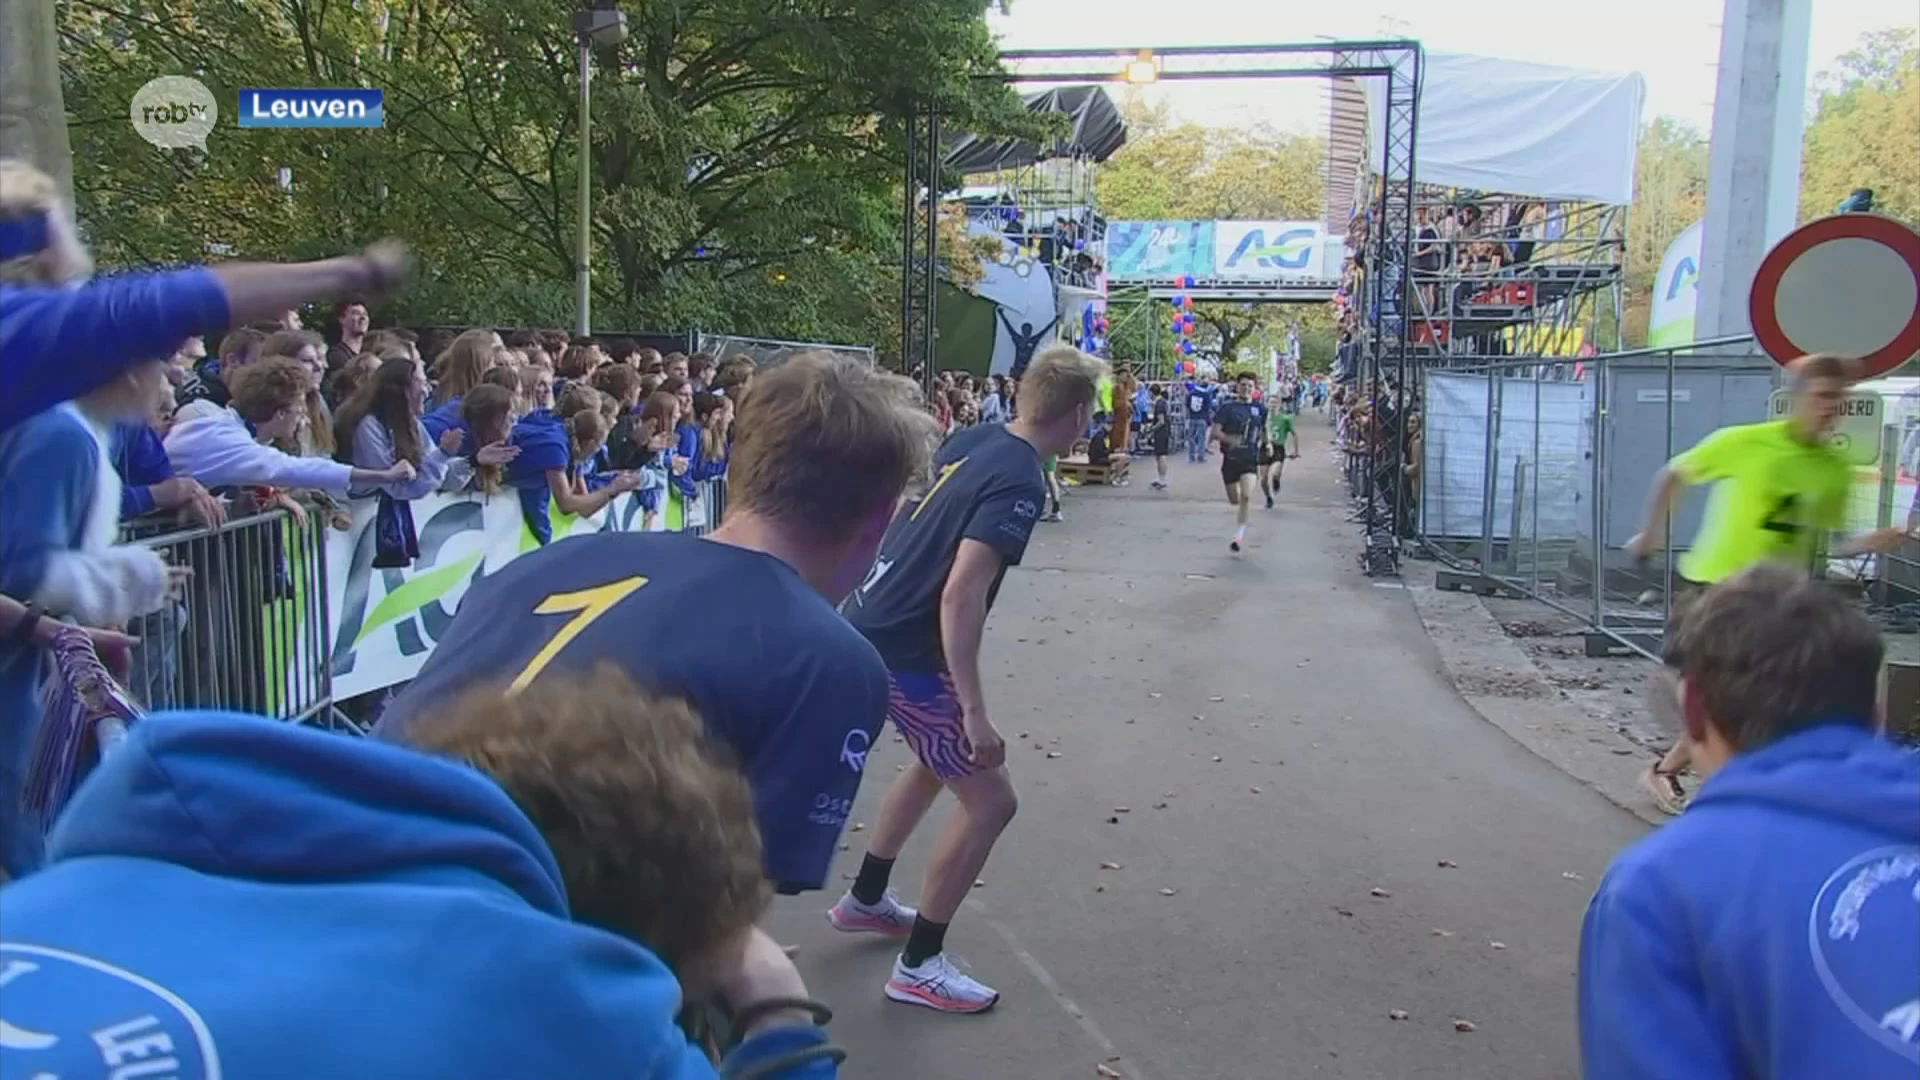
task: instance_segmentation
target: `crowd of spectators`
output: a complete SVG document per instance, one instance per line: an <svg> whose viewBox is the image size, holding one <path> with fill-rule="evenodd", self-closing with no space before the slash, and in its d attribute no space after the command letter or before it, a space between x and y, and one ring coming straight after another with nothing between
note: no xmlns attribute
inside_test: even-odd
<svg viewBox="0 0 1920 1080"><path fill-rule="evenodd" d="M1010 196L1003 196L978 208L973 216L987 224L1043 265L1053 269L1058 282L1082 288L1093 288L1104 269L1103 251L1106 232L1106 219L1091 207L1023 211Z"/></svg>
<svg viewBox="0 0 1920 1080"><path fill-rule="evenodd" d="M344 520L345 500L368 497L398 508L433 491L540 489L581 508L608 490L701 494L697 481L726 471L734 409L754 376L752 361L654 353L627 342L475 329L426 336L370 326L368 301L401 284L409 268L404 247L384 242L359 255L292 265L233 263L95 279L69 210L45 173L0 160L0 712L0 865L9 984L7 1053L48 1076L104 1060L126 1072L285 1072L319 1076L362 1068L449 1077L482 1072L832 1080L839 1059L791 959L755 925L769 899L751 791L689 705L604 671L531 695L482 690L447 702L406 740L387 745L202 709L133 724L110 746L101 703L122 698L110 681L72 682L67 659L114 663L136 640L127 633L206 582L124 535L122 524L164 514L167 528L213 529L263 511L285 511L308 535ZM354 1040L315 1038L289 994L356 1000L367 1022ZM688 1038L687 1001L723 1006L731 1027L713 1048ZM791 383L823 400L841 371L826 360L799 365ZM300 304L338 299L332 341L301 326ZM36 799L42 768L55 759L68 773L58 804ZM462 942L423 951L454 920ZM559 989L537 1001L519 1000L527 984ZM74 792L70 778L97 763L93 778Z"/></svg>

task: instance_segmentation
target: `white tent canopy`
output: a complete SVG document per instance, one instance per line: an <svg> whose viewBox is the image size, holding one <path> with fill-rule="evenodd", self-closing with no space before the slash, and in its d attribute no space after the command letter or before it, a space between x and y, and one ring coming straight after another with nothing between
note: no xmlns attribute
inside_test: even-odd
<svg viewBox="0 0 1920 1080"><path fill-rule="evenodd" d="M1471 55L1427 52L1424 57L1414 169L1418 183L1561 200L1577 200L1624 206L1632 201L1636 149L1645 94L1644 78L1636 73L1603 73ZM1381 172L1384 146L1384 80L1366 79L1372 171Z"/></svg>

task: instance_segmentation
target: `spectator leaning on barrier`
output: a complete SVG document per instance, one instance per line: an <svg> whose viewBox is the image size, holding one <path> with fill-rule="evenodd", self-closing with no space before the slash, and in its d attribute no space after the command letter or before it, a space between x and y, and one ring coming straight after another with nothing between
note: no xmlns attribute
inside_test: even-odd
<svg viewBox="0 0 1920 1080"><path fill-rule="evenodd" d="M29 989L8 995L8 1023L48 1037L41 1046L7 1051L37 1072L76 1076L108 1054L133 1063L168 1035L177 1073L244 1077L406 1076L419 1080L488 1076L702 1080L747 1074L763 1080L833 1080L837 1060L793 962L755 924L769 902L749 785L705 739L701 719L683 701L651 695L605 667L521 696L482 686L413 721L402 747L227 714L191 713L139 726L74 799L52 840L52 866L6 889L5 942L38 946ZM716 1070L675 1024L683 1001L721 998L740 1019L745 1038ZM123 994L100 994L103 970L164 990L135 1044ZM351 1001L354 1038L323 1030L297 1001ZM471 947L420 951L407 944L450 933Z"/></svg>
<svg viewBox="0 0 1920 1080"><path fill-rule="evenodd" d="M495 448L497 452L483 459L476 455L468 488L489 495L502 489L504 477L503 464L486 464L487 461L510 463L520 452L518 447L510 445L511 430L516 419L516 406L513 394L500 384L488 383L476 388L462 400L462 418L472 440L487 448ZM510 449L511 457L505 454Z"/></svg>
<svg viewBox="0 0 1920 1080"><path fill-rule="evenodd" d="M0 429L97 387L131 364L167 355L189 336L215 334L231 325L270 314L295 303L352 292L379 293L400 285L408 263L405 246L387 240L373 246L364 255L297 264L232 263L159 272L129 273L74 288L21 285L22 280L44 280L21 272L41 260L64 260L82 269L89 264L70 216L50 177L17 161L0 160Z"/></svg>
<svg viewBox="0 0 1920 1080"><path fill-rule="evenodd" d="M344 496L350 488L411 480L415 473L412 464L401 460L384 469L360 469L327 459L292 456L266 444L290 437L304 420L309 371L297 361L273 358L245 368L234 378L232 406L216 414L177 424L163 442L175 472L193 477L209 488L236 487L309 488ZM303 518L297 504L277 493L269 501Z"/></svg>
<svg viewBox="0 0 1920 1080"><path fill-rule="evenodd" d="M535 409L515 424L510 441L521 451L519 457L506 466L505 482L518 492L524 519L535 540L543 546L553 540L549 504L567 515L583 517L598 513L612 498L638 488L642 478L636 473L623 473L598 490L590 491L576 481L575 467L583 458L577 451L591 442L587 457L604 445L606 424L597 405L589 405L564 418L547 409Z"/></svg>
<svg viewBox="0 0 1920 1080"><path fill-rule="evenodd" d="M110 429L119 422L143 420L166 387L163 361L155 360L128 370L80 399L34 416L0 435L0 592L27 600L44 612L89 624L117 627L165 605L173 580L166 563L148 547L116 545L122 488L109 456ZM39 648L12 641L0 645L0 844L0 860L9 874L18 877L39 862L38 823L21 820L21 784L38 725Z"/></svg>
<svg viewBox="0 0 1920 1080"><path fill-rule="evenodd" d="M353 489L349 494L357 498L383 493L397 500L418 499L437 490L458 490L468 485L475 463L458 456L461 433L452 427L443 432L437 444L428 437L420 416L427 390L424 372L416 361L395 358L384 362L353 398L344 403L336 419L337 459L361 470L382 471L404 460L414 466L415 475L406 481L388 481ZM502 465L518 453L504 444L484 447L475 457L478 464Z"/></svg>

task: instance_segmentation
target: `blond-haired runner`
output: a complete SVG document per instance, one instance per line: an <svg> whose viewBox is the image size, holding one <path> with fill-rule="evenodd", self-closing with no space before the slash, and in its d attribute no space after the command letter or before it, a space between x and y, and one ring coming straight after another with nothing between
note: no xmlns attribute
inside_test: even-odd
<svg viewBox="0 0 1920 1080"><path fill-rule="evenodd" d="M1791 408L1785 419L1723 427L1672 460L1656 474L1644 527L1625 546L1630 555L1645 560L1661 543L1673 504L1689 486L1714 485L1695 543L1679 558L1668 633L1696 595L1707 587L1763 562L1781 562L1810 573L1827 533L1842 528L1853 468L1829 442L1854 365L1840 357L1815 353L1789 365ZM1663 813L1678 814L1689 797L1678 776L1691 764L1687 742L1680 740L1642 776L1642 783ZM1840 542L1831 551L1838 557L1890 550L1904 540L1907 531L1889 527ZM1663 671L1651 699L1658 720L1677 726L1676 689Z"/></svg>
<svg viewBox="0 0 1920 1080"><path fill-rule="evenodd" d="M871 571L844 608L849 620L874 644L887 664L892 689L887 714L919 758L896 781L884 803L853 889L827 913L836 929L909 935L884 989L888 998L945 1012L978 1013L995 1005L999 993L962 972L943 951L947 928L1018 805L1005 762L1005 742L989 717L978 661L985 621L1007 567L1020 562L1047 493L1041 459L1065 452L1088 426L1105 363L1070 346L1058 345L1040 350L1019 381L1019 418L1004 426L982 425L956 434L936 453L934 481L925 493L898 510ZM960 805L937 842L927 870L917 913L899 903L888 887L892 864L942 788L951 789Z"/></svg>

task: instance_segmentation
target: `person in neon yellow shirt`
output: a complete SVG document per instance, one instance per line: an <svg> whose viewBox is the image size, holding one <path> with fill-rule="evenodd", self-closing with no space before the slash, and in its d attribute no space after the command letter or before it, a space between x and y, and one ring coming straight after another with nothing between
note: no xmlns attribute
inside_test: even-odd
<svg viewBox="0 0 1920 1080"><path fill-rule="evenodd" d="M1702 523L1691 548L1680 557L1672 607L1674 619L1699 592L1762 562L1784 563L1811 572L1827 534L1842 527L1852 475L1851 465L1828 442L1851 374L1849 361L1819 353L1790 364L1791 407L1786 419L1721 428L1675 458L1656 475L1644 528L1625 545L1631 555L1644 560L1661 544L1673 503L1688 486L1714 485ZM1679 813L1688 799L1678 777L1691 763L1684 739L1642 775L1642 782L1662 812ZM1830 550L1839 557L1892 550L1909 534L1890 527L1839 542ZM1663 670L1651 699L1661 720L1677 723L1677 688Z"/></svg>

